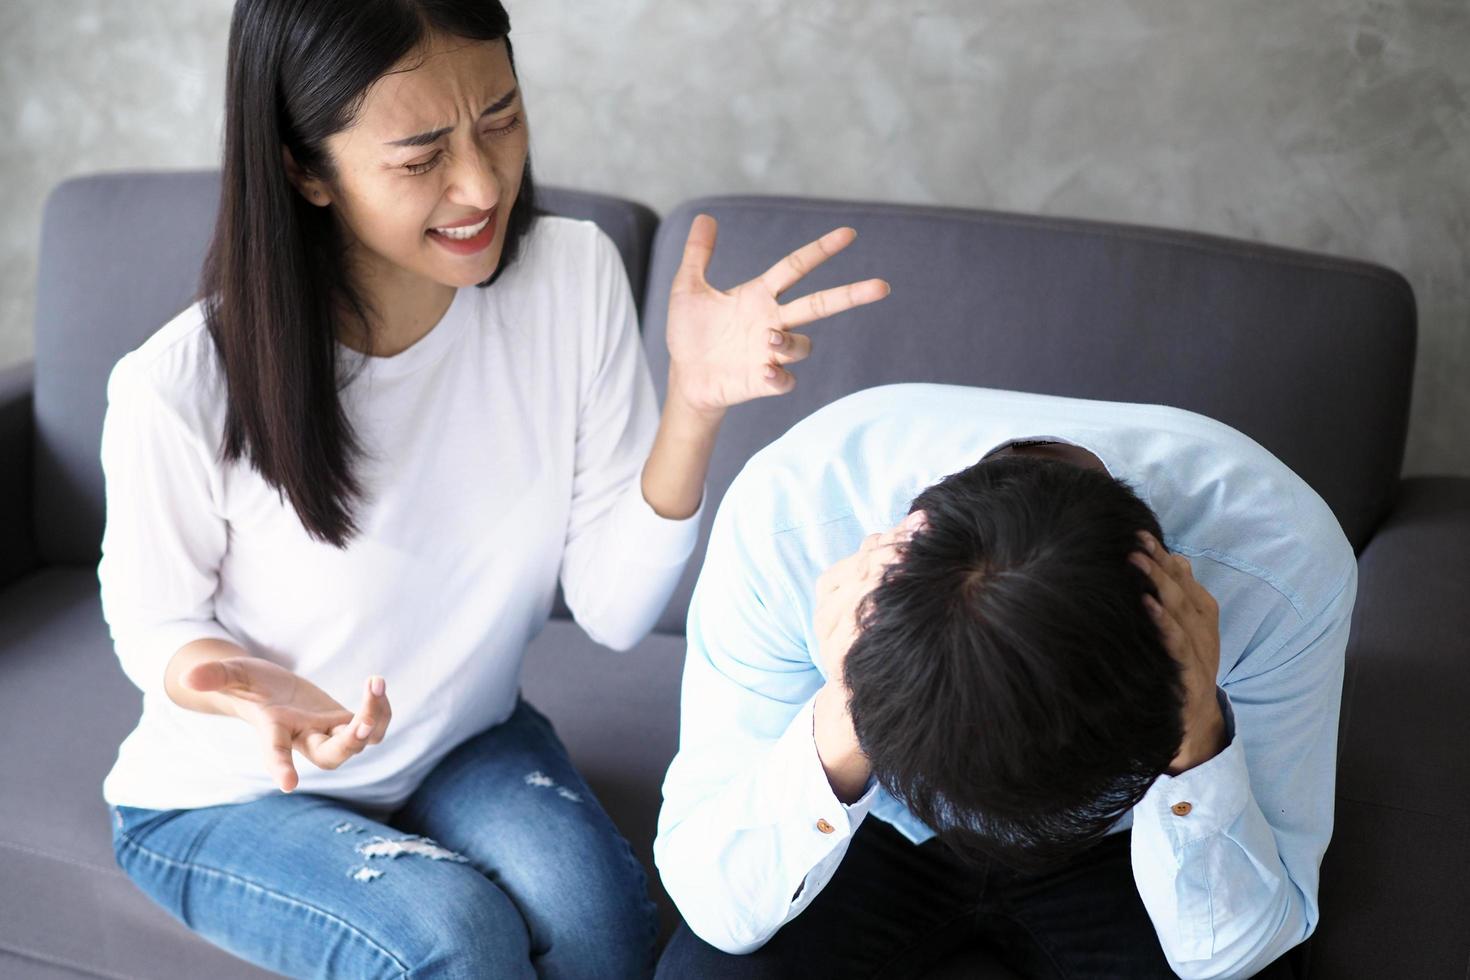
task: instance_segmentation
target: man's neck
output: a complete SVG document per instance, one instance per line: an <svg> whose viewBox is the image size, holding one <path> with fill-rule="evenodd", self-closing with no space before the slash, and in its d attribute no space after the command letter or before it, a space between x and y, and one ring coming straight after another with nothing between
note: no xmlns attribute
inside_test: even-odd
<svg viewBox="0 0 1470 980"><path fill-rule="evenodd" d="M1079 446L1059 442L1019 440L1002 450L1003 453L1026 455L1059 460L1084 468L1106 472L1106 467L1099 458L1089 451Z"/></svg>

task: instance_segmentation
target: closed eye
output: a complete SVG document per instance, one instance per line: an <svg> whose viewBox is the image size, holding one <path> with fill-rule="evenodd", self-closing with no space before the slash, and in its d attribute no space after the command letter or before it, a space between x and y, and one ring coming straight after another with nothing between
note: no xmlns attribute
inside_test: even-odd
<svg viewBox="0 0 1470 980"><path fill-rule="evenodd" d="M415 175L424 173L431 169L438 163L441 153L437 153L432 157L424 162L405 165L404 169L409 173Z"/></svg>
<svg viewBox="0 0 1470 980"><path fill-rule="evenodd" d="M517 115L512 117L502 125L488 128L485 132L489 135L496 137L503 137L515 132L523 125L523 119ZM410 174L417 175L425 173L432 169L439 161L442 155L442 151L436 153L426 161L405 165L404 169Z"/></svg>
<svg viewBox="0 0 1470 980"><path fill-rule="evenodd" d="M518 114L509 118L503 125L496 127L492 127L486 131L493 135L502 136L511 133L519 129L522 124L522 119Z"/></svg>

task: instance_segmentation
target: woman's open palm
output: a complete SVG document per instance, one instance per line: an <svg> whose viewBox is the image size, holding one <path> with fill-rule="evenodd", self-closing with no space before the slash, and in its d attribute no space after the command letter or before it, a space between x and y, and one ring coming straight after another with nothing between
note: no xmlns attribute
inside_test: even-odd
<svg viewBox="0 0 1470 980"><path fill-rule="evenodd" d="M291 792L299 782L292 754L297 751L320 769L335 769L368 745L380 743L392 718L383 678L368 678L362 706L356 715L312 683L284 667L261 658L237 657L200 663L181 679L184 685L196 691L218 692L229 698L235 714L255 727L260 734L267 767L283 792Z"/></svg>
<svg viewBox="0 0 1470 980"><path fill-rule="evenodd" d="M693 221L682 261L671 290L666 337L671 360L670 389L698 410L714 412L759 397L789 392L796 380L784 367L807 358L813 348L809 337L791 331L798 327L886 297L890 286L882 279L871 279L817 292L782 305L779 297L815 268L851 244L857 234L852 228L838 228L783 258L762 275L728 291L714 289L705 278L716 242L717 226L712 216L700 215Z"/></svg>

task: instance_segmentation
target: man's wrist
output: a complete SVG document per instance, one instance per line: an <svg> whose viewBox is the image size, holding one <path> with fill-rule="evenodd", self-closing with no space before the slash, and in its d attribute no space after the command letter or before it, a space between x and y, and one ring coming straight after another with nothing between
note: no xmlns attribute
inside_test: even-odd
<svg viewBox="0 0 1470 980"><path fill-rule="evenodd" d="M1207 704L1198 710L1192 720L1186 723L1185 738L1168 771L1168 775L1175 776L1215 758L1226 746L1226 725L1217 697L1212 690Z"/></svg>
<svg viewBox="0 0 1470 980"><path fill-rule="evenodd" d="M862 796L872 774L866 758L861 751L846 705L847 693L840 684L829 682L816 696L813 706L813 737L817 753L834 794L842 803L850 805Z"/></svg>

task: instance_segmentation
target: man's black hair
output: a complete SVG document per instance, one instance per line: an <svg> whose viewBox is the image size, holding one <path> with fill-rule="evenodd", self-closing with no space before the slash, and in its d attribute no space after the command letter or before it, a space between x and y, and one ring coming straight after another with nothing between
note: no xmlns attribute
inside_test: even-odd
<svg viewBox="0 0 1470 980"><path fill-rule="evenodd" d="M1141 599L1155 590L1146 575L1128 561L1141 529L1164 541L1155 514L1127 485L1104 472L1045 458L1003 454L988 458L927 488L911 506L926 513L926 527L913 537L859 612L860 632L844 663L851 713L859 741L879 782L961 854L1027 869L1054 865L1096 841L1138 801L1175 756L1182 740L1183 679Z"/></svg>

